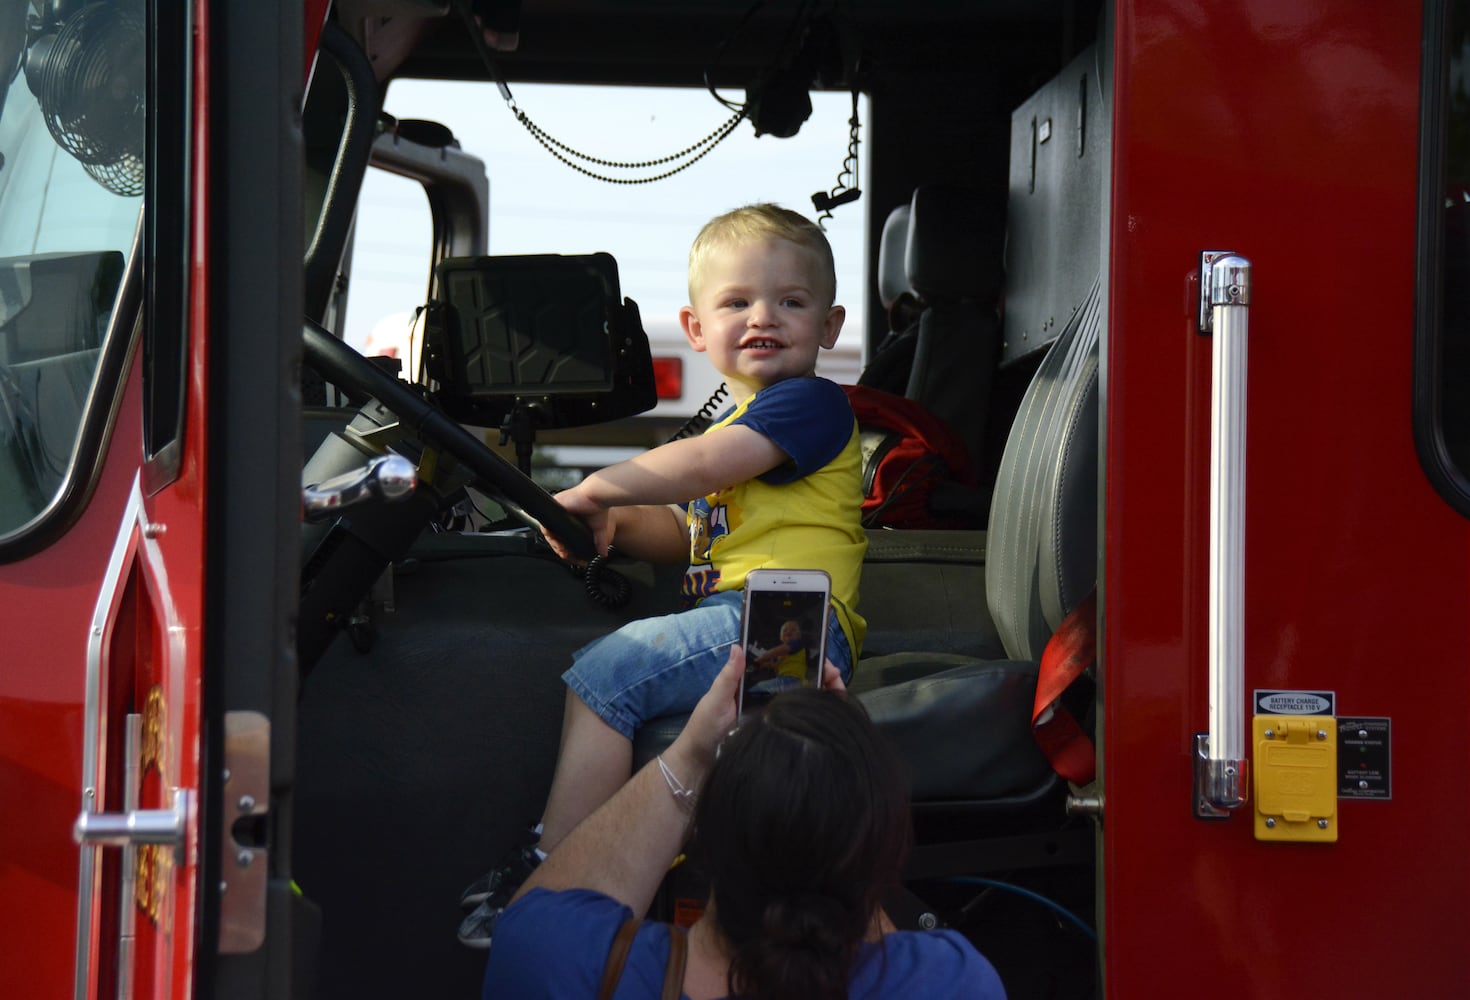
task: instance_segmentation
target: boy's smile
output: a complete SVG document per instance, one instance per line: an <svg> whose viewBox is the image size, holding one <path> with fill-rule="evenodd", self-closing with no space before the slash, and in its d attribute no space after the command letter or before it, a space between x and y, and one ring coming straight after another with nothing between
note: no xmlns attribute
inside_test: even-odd
<svg viewBox="0 0 1470 1000"><path fill-rule="evenodd" d="M783 379L813 375L818 351L834 345L846 311L840 306L829 306L831 296L809 251L784 239L767 239L728 246L706 266L695 302L681 310L680 319L693 349L709 354L712 365L723 375L737 401Z"/></svg>

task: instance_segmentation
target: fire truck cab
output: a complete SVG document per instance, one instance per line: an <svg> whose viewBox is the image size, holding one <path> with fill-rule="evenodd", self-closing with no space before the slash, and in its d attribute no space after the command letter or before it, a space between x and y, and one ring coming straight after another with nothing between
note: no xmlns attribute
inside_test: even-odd
<svg viewBox="0 0 1470 1000"><path fill-rule="evenodd" d="M647 446L658 388L639 296L615 256L559 247L496 255L495 148L467 148L450 122L394 110L404 80L462 81L483 91L476 114L514 119L545 151L545 171L578 171L613 203L633 184L695 184L731 132L753 128L769 146L744 169L776 175L817 91L852 95L851 132L804 214L863 219L862 325L842 335L860 348L863 380L922 406L952 429L971 469L932 523L870 523L860 609L870 624L852 689L909 762L916 840L904 887L887 908L900 927L957 927L993 961L1013 998L1470 994L1467 800L1443 782L1470 764L1470 338L1466 307L1470 153L1466 3L1126 0L591 2L587 0L0 0L0 299L0 969L14 996L283 998L475 995L485 958L456 942L457 897L540 812L552 776L571 652L629 619L675 610L681 569L616 558L569 567L543 542L542 527L590 560L591 535L556 503L536 450L558 442ZM408 356L367 358L342 340L355 240L369 168L421 184L434 223ZM542 121L517 88L539 83L684 89L708 95L712 130L683 149L604 153ZM653 914L673 921L699 900L674 873ZM646 761L681 723L651 723L634 745Z"/></svg>

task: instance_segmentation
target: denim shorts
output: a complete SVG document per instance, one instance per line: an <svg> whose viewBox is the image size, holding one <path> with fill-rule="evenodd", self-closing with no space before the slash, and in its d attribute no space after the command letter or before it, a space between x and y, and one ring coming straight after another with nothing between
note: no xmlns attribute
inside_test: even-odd
<svg viewBox="0 0 1470 1000"><path fill-rule="evenodd" d="M729 656L729 648L738 641L743 599L742 591L723 591L706 598L691 609L663 616L633 621L573 653L573 665L562 677L574 693L611 727L630 740L643 723L657 717L689 712L708 689ZM847 680L852 676L851 653L834 611L829 613L827 656Z"/></svg>

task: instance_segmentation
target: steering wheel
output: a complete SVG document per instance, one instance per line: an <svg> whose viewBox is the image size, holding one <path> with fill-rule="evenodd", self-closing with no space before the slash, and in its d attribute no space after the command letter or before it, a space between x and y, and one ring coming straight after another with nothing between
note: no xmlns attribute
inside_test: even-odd
<svg viewBox="0 0 1470 1000"><path fill-rule="evenodd" d="M529 526L555 535L576 558L590 562L597 554L591 534L584 523L566 511L551 494L437 408L316 323L304 321L304 353L307 364L354 399L375 398L427 442L447 452L473 472L477 484L502 502L517 518Z"/></svg>

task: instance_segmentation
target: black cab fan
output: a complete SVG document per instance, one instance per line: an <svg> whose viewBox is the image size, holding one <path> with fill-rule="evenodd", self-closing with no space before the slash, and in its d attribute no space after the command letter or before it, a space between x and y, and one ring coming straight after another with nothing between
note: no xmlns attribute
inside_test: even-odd
<svg viewBox="0 0 1470 1000"><path fill-rule="evenodd" d="M25 62L26 79L55 141L82 164L87 173L111 192L125 196L142 195L144 187L143 147L145 140L145 32L143 15L138 4L125 0L121 3L103 2L82 6L52 30L45 29L30 45Z"/></svg>

